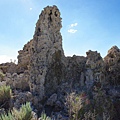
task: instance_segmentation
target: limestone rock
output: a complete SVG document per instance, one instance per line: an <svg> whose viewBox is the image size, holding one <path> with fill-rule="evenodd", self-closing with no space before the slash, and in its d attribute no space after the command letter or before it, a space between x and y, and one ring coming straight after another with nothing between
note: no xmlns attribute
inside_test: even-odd
<svg viewBox="0 0 120 120"><path fill-rule="evenodd" d="M86 51L87 56L86 67L85 78L86 76L85 83L87 87L87 88L91 88L95 83L97 84L101 84L99 87L104 84L106 79L105 80L105 75L104 71L105 73L104 62L101 56L99 55L101 54L96 51L91 51L90 49L87 53Z"/></svg>
<svg viewBox="0 0 120 120"><path fill-rule="evenodd" d="M104 65L103 62L103 60L101 56L99 55L101 54L96 52L98 51L94 51L88 50L90 51L86 52L87 56L87 60L86 63L87 67L89 67L94 70L97 69L98 69Z"/></svg>
<svg viewBox="0 0 120 120"><path fill-rule="evenodd" d="M32 51L31 56L30 72L31 90L34 95L39 96L39 99L42 99L45 94L51 94L55 91L58 84L59 84L58 81L61 81L61 78L59 78L60 74L62 74L62 67L64 66L62 63L62 62L64 55L62 47L62 37L60 32L61 26L62 28L61 22L60 13L57 7L55 6L51 7L47 6L42 12L39 17L39 19L36 25L35 34L34 34ZM51 86L50 82L53 83L53 87ZM53 74L51 75L51 70ZM51 76L51 78L49 77ZM54 87L56 88L53 88Z"/></svg>
<svg viewBox="0 0 120 120"><path fill-rule="evenodd" d="M104 58L104 60L106 68L106 75L107 79L109 82L109 84L117 86L120 85L120 50L117 46L113 46L108 52L107 56Z"/></svg>
<svg viewBox="0 0 120 120"><path fill-rule="evenodd" d="M11 74L15 73L17 69L17 65L14 63L12 62L8 63L10 62L6 63L0 64L0 69L2 70L4 74L7 73L11 73Z"/></svg>
<svg viewBox="0 0 120 120"><path fill-rule="evenodd" d="M7 73L5 78L6 82L6 85L10 85L12 89L18 89L24 91L31 89L29 87L29 73L27 71L23 74L19 74L19 75L16 73L12 74L12 75L9 73Z"/></svg>
<svg viewBox="0 0 120 120"><path fill-rule="evenodd" d="M31 93L32 92L25 91L27 92L20 92L16 90L15 90L13 94L14 96L13 103L15 108L19 109L21 106L21 105L26 103L27 102L32 102L33 101L33 97Z"/></svg>
<svg viewBox="0 0 120 120"><path fill-rule="evenodd" d="M80 81L84 81L84 75L82 77L81 76L82 72L84 74L86 61L87 60L86 57L73 55L72 57L66 57L64 61L65 61L64 64L65 66L63 70L64 70L64 79L65 77L64 82L68 82L68 85L71 89L74 88L78 87L78 90L83 84L85 84Z"/></svg>
<svg viewBox="0 0 120 120"><path fill-rule="evenodd" d="M46 105L48 105L53 106L57 100L57 94L54 93L54 94L50 96L50 97L47 101Z"/></svg>
<svg viewBox="0 0 120 120"><path fill-rule="evenodd" d="M34 40L30 40L27 44L24 45L23 50L18 51L19 55L18 54L18 59L17 72L17 73L21 74L19 73L24 73L24 71L29 69L30 63L30 55L32 47L33 41Z"/></svg>

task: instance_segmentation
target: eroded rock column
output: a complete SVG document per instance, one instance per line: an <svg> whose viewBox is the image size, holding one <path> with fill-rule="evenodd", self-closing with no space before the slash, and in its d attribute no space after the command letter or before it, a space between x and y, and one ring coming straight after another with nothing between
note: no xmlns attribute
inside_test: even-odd
<svg viewBox="0 0 120 120"><path fill-rule="evenodd" d="M30 80L31 86L30 84L31 89L31 93L32 92L34 96L36 96L41 100L45 94L46 75L46 73L48 77L46 78L50 80L46 80L49 81L53 81L54 84L56 78L56 82L58 79L57 76L55 79L52 75L51 78L50 78L49 71L55 67L52 66L58 62L56 61L60 62L58 63L59 65L64 55L62 47L62 39L60 31L61 27L62 27L61 22L60 13L57 7L55 6L51 7L47 6L42 12L39 17L39 19L36 25L35 32L33 39L33 47L31 52L31 56L30 75ZM50 89L49 82L48 84L46 88ZM59 74L61 74L60 72Z"/></svg>

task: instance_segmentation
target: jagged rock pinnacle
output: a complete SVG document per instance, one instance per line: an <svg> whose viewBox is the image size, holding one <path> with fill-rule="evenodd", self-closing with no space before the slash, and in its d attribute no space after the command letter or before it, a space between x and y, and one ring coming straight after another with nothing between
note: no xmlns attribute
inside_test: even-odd
<svg viewBox="0 0 120 120"><path fill-rule="evenodd" d="M62 28L61 22L60 13L57 7L55 6L51 7L47 6L42 12L39 17L39 19L37 23L33 40L33 47L31 53L31 69L30 74L31 74L30 78L31 84L31 90L34 95L39 96L40 99L43 98L43 97L45 93L45 87L46 79L50 79L47 77L50 69L55 69L50 67L53 67L53 63L59 62L60 62L62 57L64 57L64 55L62 47L62 37L60 32L61 26ZM57 86L57 79L58 79L55 75L52 79L54 85L54 81L55 82ZM48 87L46 88L49 88L49 84Z"/></svg>

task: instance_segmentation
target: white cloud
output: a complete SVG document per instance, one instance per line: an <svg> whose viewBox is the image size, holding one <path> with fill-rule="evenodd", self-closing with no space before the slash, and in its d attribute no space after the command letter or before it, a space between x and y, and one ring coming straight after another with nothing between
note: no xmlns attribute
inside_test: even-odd
<svg viewBox="0 0 120 120"><path fill-rule="evenodd" d="M78 23L75 23L70 25L72 27L74 27L78 25Z"/></svg>
<svg viewBox="0 0 120 120"><path fill-rule="evenodd" d="M78 31L74 29L71 29L79 24L78 23L74 23L70 25L69 28L68 32L71 33L76 33Z"/></svg>
<svg viewBox="0 0 120 120"><path fill-rule="evenodd" d="M30 8L31 11L33 8Z"/></svg>
<svg viewBox="0 0 120 120"><path fill-rule="evenodd" d="M76 33L78 31L74 29L69 29L68 32L71 33Z"/></svg>
<svg viewBox="0 0 120 120"><path fill-rule="evenodd" d="M17 59L16 58L5 55L0 55L0 64L2 63L11 62L15 62L13 61ZM18 61L16 61L16 62L17 62Z"/></svg>

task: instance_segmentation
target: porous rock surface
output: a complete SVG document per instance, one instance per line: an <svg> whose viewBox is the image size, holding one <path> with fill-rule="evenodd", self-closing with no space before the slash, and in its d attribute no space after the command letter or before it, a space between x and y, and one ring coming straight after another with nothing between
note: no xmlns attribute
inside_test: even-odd
<svg viewBox="0 0 120 120"><path fill-rule="evenodd" d="M30 64L31 48L32 48L33 40L31 40L26 44L24 45L23 50L18 51L18 55L19 53L18 58L17 72L17 73L21 74L19 73L24 73L25 70L29 70Z"/></svg>
<svg viewBox="0 0 120 120"><path fill-rule="evenodd" d="M87 85L88 87L93 84L91 83L95 80L100 78L101 81L101 77L105 75L102 74L103 64L103 60L99 53L92 51L88 51L87 53L87 57L77 56L69 57L65 57L64 54L62 47L62 37L60 31L62 25L61 24L60 12L56 6L51 7L47 6L42 12L39 17L39 19L36 25L35 33L33 39L33 45L31 53L30 72L30 80L31 84L30 88L32 93L40 99L38 101L42 99L44 96L53 94L57 89L57 88L62 81L70 81L72 85L73 84L72 82L76 83L77 86L82 86ZM95 73L94 75L92 74Z"/></svg>
<svg viewBox="0 0 120 120"><path fill-rule="evenodd" d="M117 86L120 85L120 50L117 46L113 46L108 52L107 56L104 58L104 60L106 67L105 65L106 69L106 71L107 77L106 75L108 82L109 80L109 84Z"/></svg>
<svg viewBox="0 0 120 120"><path fill-rule="evenodd" d="M37 98L42 99L45 94L49 94L54 92L58 84L61 82L62 78L61 79L62 73L62 68L64 67L62 64L64 59L64 55L62 47L62 37L60 32L61 26L62 28L61 22L60 13L57 7L55 6L51 7L47 6L42 12L39 17L39 19L36 25L35 32L33 39L33 45L31 55L30 68L30 72L31 92L36 96L40 96ZM46 85L46 89L45 87Z"/></svg>
<svg viewBox="0 0 120 120"><path fill-rule="evenodd" d="M0 69L1 69L3 73L11 73L12 74L16 72L17 70L17 65L15 63L11 62L9 63L4 63L0 64Z"/></svg>

